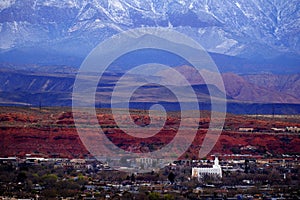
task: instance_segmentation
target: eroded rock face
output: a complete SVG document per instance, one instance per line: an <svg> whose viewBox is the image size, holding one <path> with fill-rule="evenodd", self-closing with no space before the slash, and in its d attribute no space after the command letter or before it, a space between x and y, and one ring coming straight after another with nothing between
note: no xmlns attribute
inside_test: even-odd
<svg viewBox="0 0 300 200"><path fill-rule="evenodd" d="M55 108L42 110L26 108L11 109L2 109L0 116L0 156L22 156L27 153L38 154L48 157L54 156L67 157L71 158L76 157L83 157L89 154L85 147L81 141L75 127L71 111L65 111ZM275 126L280 128L288 126L297 126L298 121L291 122L284 120L256 119L244 116L228 115L226 120L225 127L230 127L230 130L223 131L211 153L231 154L236 152L243 153L250 153L256 155L261 155L270 152L274 154L291 153L300 153L300 139L298 135L294 134L285 134L265 132ZM136 153L154 151L169 143L176 134L179 121L176 115L168 116L164 127L154 136L144 139L138 139L125 133L114 123L114 119L111 114L100 111L98 114L98 119L102 126L104 132L111 141L116 145L125 150L131 151ZM208 113L205 113L203 118L199 119L189 119L199 121L199 129L196 137L188 150L182 157L197 157L199 150L204 139L209 121ZM149 116L143 112L132 115L132 120L138 122L137 125L143 125L150 122ZM237 131L239 127L254 127L264 132L243 133ZM87 128L87 134L94 129ZM181 124L188 128L190 124ZM190 134L187 128L186 134Z"/></svg>
<svg viewBox="0 0 300 200"><path fill-rule="evenodd" d="M59 155L63 157L83 157L87 152L81 142L77 134L75 129L67 128L62 128L58 129L54 128L39 128L27 127L19 128L11 127L4 130L0 130L0 134L3 139L1 141L1 156L15 155L19 155L21 156L27 153L34 153L46 155L50 157L54 155Z"/></svg>

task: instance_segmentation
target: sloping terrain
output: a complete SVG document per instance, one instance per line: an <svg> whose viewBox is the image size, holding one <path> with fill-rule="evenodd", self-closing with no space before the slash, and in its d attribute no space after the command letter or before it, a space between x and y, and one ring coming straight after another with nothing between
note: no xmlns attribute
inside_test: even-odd
<svg viewBox="0 0 300 200"><path fill-rule="evenodd" d="M271 90L280 92L281 93L289 94L299 99L300 95L299 89L300 87L300 74L286 75L263 74L256 74L254 75L243 75L242 77L248 82L257 86L262 86Z"/></svg>
<svg viewBox="0 0 300 200"><path fill-rule="evenodd" d="M225 88L226 94L231 98L236 100L243 101L262 103L300 103L299 92L296 91L300 87L299 78L300 74L281 75L275 74L263 74L241 75L236 74L231 72L223 73L222 72L222 76ZM188 81L192 84L205 84L205 82L201 76L197 76L198 72L193 68L189 66L181 66L176 68L181 74L185 76ZM209 75L211 79L218 79L218 74L203 70L199 72ZM170 71L166 70L159 73L161 74L166 76Z"/></svg>
<svg viewBox="0 0 300 200"><path fill-rule="evenodd" d="M69 108L49 108L39 109L35 108L1 107L0 116L0 156L22 156L28 153L41 156L78 157L83 157L89 154L80 140L75 127L71 111ZM267 153L275 155L286 154L300 154L299 139L299 135L290 133L273 133L267 132L273 127L283 128L287 126L300 126L299 117L289 118L274 118L267 119L250 117L239 115L227 115L225 125L226 131L223 131L217 143L211 153L223 153L227 154L234 153L246 153L256 155L263 155ZM161 133L146 139L136 139L126 134L116 126L112 116L108 110L102 109L97 110L98 119L104 131L111 140L122 149L138 152L142 152L156 149L167 143L173 138L178 126L178 113L170 113L167 119L167 123ZM199 128L198 133L193 143L187 152L187 156L196 157L203 141L209 122L209 113L205 111L200 119L188 119L199 121ZM149 118L144 111L134 111L132 114L132 119L137 124L142 126L149 123ZM253 133L244 133L236 131L241 127L253 127L266 131ZM189 134L189 122L183 126L186 128L186 134ZM89 122L83 115L82 123ZM87 128L86 134L94 130ZM121 115L114 117L122 117ZM252 146L252 148L247 147Z"/></svg>
<svg viewBox="0 0 300 200"><path fill-rule="evenodd" d="M298 75L272 75L268 76L272 81L265 83L268 78L262 75L255 75L241 76L231 73L224 73L222 76L225 87L228 106L228 112L252 114L261 113L273 113L276 106L275 113L282 114L299 114L300 111L299 106L300 99L297 91L299 82ZM30 105L39 107L42 106L72 106L72 97L73 85L76 77L75 74L63 73L37 72L32 72L17 70L1 69L0 72L0 90L0 101L1 105ZM163 103L169 106L172 111L180 109L174 104L177 100L166 87L152 84L147 84L135 91L130 100L133 108L147 109L141 106L156 103ZM206 85L201 76L196 76L193 68L185 66L175 68L191 83L202 109L210 110L210 95L214 98L219 98L223 96L221 90L216 85ZM96 106L109 107L111 96L115 86L122 74L120 73L105 73L98 85L96 96ZM142 77L134 74L127 76L127 82L124 89L132 87L139 83L144 83L145 79L149 79L151 83L151 79L161 79L161 84L174 82L178 91L184 94L186 90L185 84L178 83L176 78L167 74L171 73L166 69L157 74ZM86 77L86 82L96 78L92 73ZM212 80L216 75L207 71L202 73L208 73ZM185 95L186 102L189 102L190 96ZM125 92L118 98L124 99Z"/></svg>

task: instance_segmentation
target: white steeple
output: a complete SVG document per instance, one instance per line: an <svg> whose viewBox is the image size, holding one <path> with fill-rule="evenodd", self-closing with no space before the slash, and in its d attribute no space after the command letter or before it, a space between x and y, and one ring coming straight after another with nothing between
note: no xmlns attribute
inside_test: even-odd
<svg viewBox="0 0 300 200"><path fill-rule="evenodd" d="M215 157L214 163L213 167L219 167L220 165L219 166L219 161L218 157Z"/></svg>

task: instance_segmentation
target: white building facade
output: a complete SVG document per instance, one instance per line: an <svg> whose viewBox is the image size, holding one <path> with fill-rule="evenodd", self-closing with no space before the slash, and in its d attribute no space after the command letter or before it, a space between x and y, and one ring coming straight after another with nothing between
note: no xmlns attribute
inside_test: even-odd
<svg viewBox="0 0 300 200"><path fill-rule="evenodd" d="M204 167L206 168L198 168L196 167L192 168L192 177L201 178L203 178L205 174L206 175L220 177L222 177L222 170L220 164L219 166L219 161L217 157L215 157L214 164L212 168Z"/></svg>

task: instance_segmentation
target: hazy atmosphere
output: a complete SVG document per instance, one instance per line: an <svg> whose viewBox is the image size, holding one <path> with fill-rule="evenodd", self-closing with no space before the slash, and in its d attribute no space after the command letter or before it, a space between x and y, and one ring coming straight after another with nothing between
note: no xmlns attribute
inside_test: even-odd
<svg viewBox="0 0 300 200"><path fill-rule="evenodd" d="M0 0L0 199L150 199L300 199L300 136L300 0L77 0Z"/></svg>

